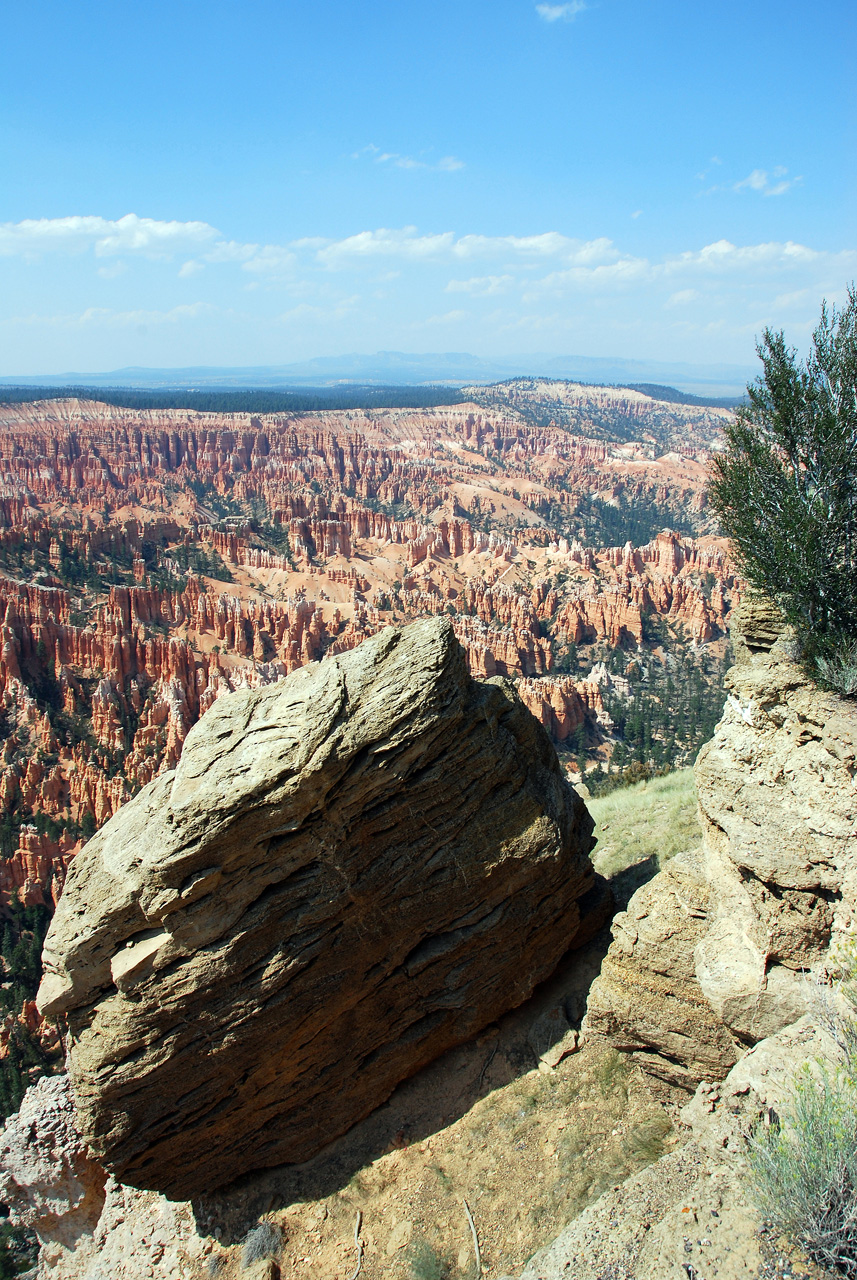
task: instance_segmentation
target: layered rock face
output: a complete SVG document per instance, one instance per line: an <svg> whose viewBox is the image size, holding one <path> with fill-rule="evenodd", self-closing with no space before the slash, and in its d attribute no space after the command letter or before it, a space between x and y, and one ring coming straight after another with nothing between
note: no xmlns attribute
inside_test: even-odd
<svg viewBox="0 0 857 1280"><path fill-rule="evenodd" d="M82 1132L93 1154L124 1182L187 1199L233 1179L246 1170L304 1159L379 1104L405 1076L528 996L568 947L584 941L605 917L605 899L590 864L592 819L564 779L547 736L505 681L475 683L447 619L382 631L351 652L299 670L275 686L223 696L190 733L176 771L159 776L114 816L74 860L46 943L40 1007L67 1017L70 1073Z"/></svg>
<svg viewBox="0 0 857 1280"><path fill-rule="evenodd" d="M589 999L588 1025L623 1049L638 1050L645 1069L671 1083L693 1089L701 1079L722 1078L745 1049L799 1019L806 1009L805 971L821 967L834 935L853 928L857 898L857 706L815 687L792 659L793 643L775 609L747 599L732 614L737 663L726 677L730 696L713 739L701 750L695 769L703 834L702 849L677 857L632 899L626 912L615 918L613 943Z"/></svg>

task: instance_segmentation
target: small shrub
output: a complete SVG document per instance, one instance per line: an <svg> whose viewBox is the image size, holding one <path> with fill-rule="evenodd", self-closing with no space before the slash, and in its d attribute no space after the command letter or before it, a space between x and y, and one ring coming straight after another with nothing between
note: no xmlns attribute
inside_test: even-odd
<svg viewBox="0 0 857 1280"><path fill-rule="evenodd" d="M411 1247L408 1260L412 1280L446 1280L449 1275L449 1264L425 1238L418 1238Z"/></svg>
<svg viewBox="0 0 857 1280"><path fill-rule="evenodd" d="M659 1159L664 1152L666 1139L672 1127L667 1114L658 1114L647 1119L632 1128L623 1144L627 1156L636 1164L648 1165Z"/></svg>
<svg viewBox="0 0 857 1280"><path fill-rule="evenodd" d="M815 1261L857 1280L857 941L850 940L828 962L844 1004L831 998L830 990L820 985L816 990L815 1017L838 1045L842 1057L833 1068L820 1061L803 1065L782 1118L768 1128L756 1126L749 1139L750 1191L761 1213L780 1232L801 1245Z"/></svg>
<svg viewBox="0 0 857 1280"><path fill-rule="evenodd" d="M761 1214L782 1234L800 1243L815 1261L857 1279L857 1094L843 1072L806 1066L795 1085L792 1103L781 1123L755 1130L750 1140L751 1191Z"/></svg>
<svg viewBox="0 0 857 1280"><path fill-rule="evenodd" d="M250 1231L245 1238L242 1251L242 1266L246 1269L258 1261L274 1257L280 1252L282 1237L280 1231L270 1223L263 1222Z"/></svg>
<svg viewBox="0 0 857 1280"><path fill-rule="evenodd" d="M820 655L816 657L816 666L822 683L842 696L852 698L857 696L857 641L851 641L843 644L838 650L828 655Z"/></svg>
<svg viewBox="0 0 857 1280"><path fill-rule="evenodd" d="M713 457L708 491L712 507L731 543L732 556L750 585L775 600L801 638L807 667L815 674L815 657L835 659L836 651L854 635L857 618L857 367L857 290L852 284L841 312L824 304L807 361L799 361L782 334L766 330L758 347L764 375L747 387L747 401L724 428L725 448Z"/></svg>
<svg viewBox="0 0 857 1280"><path fill-rule="evenodd" d="M623 1090L627 1095L627 1083L629 1068L625 1055L611 1049L606 1052L597 1065L593 1074L598 1084L602 1097L606 1099L614 1090Z"/></svg>
<svg viewBox="0 0 857 1280"><path fill-rule="evenodd" d="M587 1150L587 1141L584 1131L576 1126L572 1126L563 1136L558 1145L558 1166L562 1175L567 1175L577 1170L580 1156Z"/></svg>

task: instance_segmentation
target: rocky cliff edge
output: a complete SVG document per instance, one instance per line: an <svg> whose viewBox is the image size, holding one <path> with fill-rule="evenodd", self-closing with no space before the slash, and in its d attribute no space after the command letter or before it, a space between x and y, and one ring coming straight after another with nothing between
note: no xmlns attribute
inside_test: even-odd
<svg viewBox="0 0 857 1280"><path fill-rule="evenodd" d="M614 940L590 995L586 1025L623 1050L633 1050L649 1075L691 1091L700 1081L721 1079L748 1048L799 1019L807 1010L807 971L820 972L834 937L853 929L857 892L857 708L854 703L817 689L794 660L795 640L770 604L748 598L735 611L732 628L737 663L727 675L728 700L714 737L700 752L695 769L703 837L701 848L676 857L636 895L613 923Z"/></svg>

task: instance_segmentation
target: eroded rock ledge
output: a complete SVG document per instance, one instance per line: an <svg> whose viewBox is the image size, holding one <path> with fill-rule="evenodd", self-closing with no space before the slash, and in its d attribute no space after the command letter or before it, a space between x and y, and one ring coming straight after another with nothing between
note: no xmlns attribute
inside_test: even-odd
<svg viewBox="0 0 857 1280"><path fill-rule="evenodd" d="M702 1079L721 1079L748 1048L795 1022L806 1012L806 971L822 968L832 937L853 928L857 889L857 706L813 685L793 659L793 640L772 606L749 599L734 611L732 629L737 661L727 676L729 698L713 739L702 748L695 769L703 836L701 849L677 856L635 896L613 924L614 940L589 997L587 1026L624 1050L635 1050L646 1071L674 1085L693 1090Z"/></svg>
<svg viewBox="0 0 857 1280"><path fill-rule="evenodd" d="M570 946L585 941L606 917L606 896L589 863L592 821L565 781L547 736L505 681L473 682L448 620L434 620L379 634L348 654L299 670L275 686L224 696L189 734L177 770L159 777L113 817L76 859L46 942L40 1007L67 1019L70 1074L82 1136L97 1159L122 1182L187 1200L254 1169L306 1158L378 1105L405 1076L526 998Z"/></svg>

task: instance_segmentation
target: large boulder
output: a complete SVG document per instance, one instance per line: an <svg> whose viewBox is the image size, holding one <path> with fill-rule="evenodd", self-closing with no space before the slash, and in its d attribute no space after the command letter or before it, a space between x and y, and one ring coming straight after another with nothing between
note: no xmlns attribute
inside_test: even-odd
<svg viewBox="0 0 857 1280"><path fill-rule="evenodd" d="M606 897L590 863L592 820L565 780L547 735L504 680L475 683L447 619L383 631L351 652L301 669L276 685L222 697L189 734L177 770L158 777L106 825L75 860L45 945L40 1008L67 1020L69 1068L81 1132L95 1156L124 1183L189 1199L254 1169L306 1159L384 1100L400 1080L526 998L569 947L584 942L606 915Z"/></svg>

